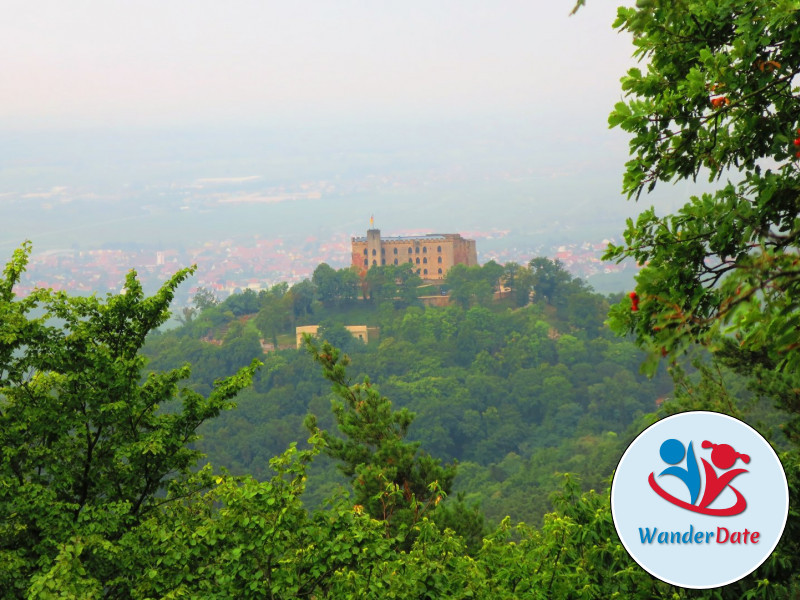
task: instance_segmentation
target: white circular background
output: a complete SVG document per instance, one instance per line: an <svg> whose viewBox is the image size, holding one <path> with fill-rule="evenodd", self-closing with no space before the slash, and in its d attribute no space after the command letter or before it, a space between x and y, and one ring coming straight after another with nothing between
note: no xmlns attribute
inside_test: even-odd
<svg viewBox="0 0 800 600"><path fill-rule="evenodd" d="M772 552L780 540L788 515L788 486L781 463L768 442L750 426L730 416L714 412L696 411L670 416L650 426L633 441L621 458L612 483L611 500L612 515L617 532L628 553L646 571L669 584L688 588L703 589L721 586L738 580L755 570ZM649 474L653 472L657 483L674 497L689 502L689 493L682 481L675 476L658 476L668 466L660 456L660 445L667 439L677 439L687 448L691 441L703 483L700 498L705 486L705 473L701 458L711 463L711 449L702 449L704 439L716 444L730 444L737 452L749 455L749 464L738 459L731 469L745 468L748 472L736 476L729 484L741 492L748 504L741 514L733 516L713 516L696 513L672 504L655 493L648 483ZM714 531L714 537L700 544L642 543L639 528L657 528L659 532L687 532L692 526L695 532ZM743 544L716 543L717 527L726 527L730 532L739 531L760 532L759 542ZM708 508L725 508L735 504L735 494L726 488ZM677 466L686 467L685 457Z"/></svg>

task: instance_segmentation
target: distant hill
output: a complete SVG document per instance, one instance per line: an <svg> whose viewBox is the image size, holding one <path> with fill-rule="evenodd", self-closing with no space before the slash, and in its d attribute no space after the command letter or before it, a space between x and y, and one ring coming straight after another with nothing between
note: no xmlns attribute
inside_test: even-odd
<svg viewBox="0 0 800 600"><path fill-rule="evenodd" d="M564 271L557 263L541 259L542 272L512 264L466 268L443 284L450 298L449 306L426 306L412 297L401 298L399 287L386 292L387 283L377 271L368 286L323 297L326 289L310 280L294 286L283 285L257 294L249 290L202 310L182 327L151 337L145 349L153 369L170 368L189 360L193 366L191 385L202 392L210 389L212 379L231 373L257 356L265 362L252 388L240 394L237 408L206 424L199 447L214 465L265 478L268 473L268 459L308 435L301 422L308 412L315 413L322 427L332 427L328 386L306 353L295 348L264 353L264 344L276 337L280 345L291 345L295 325L320 324L324 335L352 356L351 372L368 374L375 385L397 405L417 413L409 435L434 456L460 463L455 489L481 506L492 521L506 516L535 522L549 507L548 495L561 485L557 472L578 472L587 487L600 488L616 462L627 428L672 391L672 381L663 371L650 381L637 373L643 356L630 341L613 337L603 323L610 301ZM326 460L319 460L307 495L310 502L318 502L344 481ZM364 345L353 338L342 327L355 324L379 327L380 341ZM512 291L499 300L480 284L492 277Z"/></svg>

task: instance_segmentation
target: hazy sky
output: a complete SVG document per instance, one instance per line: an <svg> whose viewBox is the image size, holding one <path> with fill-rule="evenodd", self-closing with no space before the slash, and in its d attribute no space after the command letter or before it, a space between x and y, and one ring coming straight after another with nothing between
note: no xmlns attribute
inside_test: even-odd
<svg viewBox="0 0 800 600"><path fill-rule="evenodd" d="M618 234L626 218L639 210L619 196L629 136L607 127L607 115L621 96L619 80L633 63L630 37L612 30L617 0L592 0L574 16L569 16L574 0L1 0L0 5L0 250L32 238L37 247L65 247L75 242L105 243L235 237L247 221L263 236L313 231L319 236L360 233L373 212L386 231L402 228L449 231L484 229L512 230L538 248L548 232L569 241L598 240ZM188 197L199 207L197 180L240 181L254 181L246 190L267 195L335 182L321 202L331 213L302 200L250 210L228 204L212 213L182 211ZM670 202L686 195L686 187L660 186L658 192Z"/></svg>
<svg viewBox="0 0 800 600"><path fill-rule="evenodd" d="M235 121L327 119L337 115L429 115L512 114L604 119L619 93L618 80L630 62L631 41L610 29L617 2L593 0L574 17L569 17L572 0L404 0L400 1L350 0L213 0L4 0L0 9L0 128L16 129L60 127L149 126Z"/></svg>

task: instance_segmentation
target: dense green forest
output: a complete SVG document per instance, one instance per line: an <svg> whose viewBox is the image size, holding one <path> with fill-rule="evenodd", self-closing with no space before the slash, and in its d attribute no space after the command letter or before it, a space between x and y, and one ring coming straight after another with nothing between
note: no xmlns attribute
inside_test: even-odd
<svg viewBox="0 0 800 600"><path fill-rule="evenodd" d="M221 304L206 292L181 313L182 328L160 334L177 287L193 273L184 268L148 298L132 271L121 294L79 298L44 288L20 299L14 291L32 251L29 243L14 252L0 279L0 592L4 598L532 598L777 598L800 596L800 521L796 509L800 481L800 271L798 267L800 160L796 78L800 61L800 31L797 2L730 0L680 3L640 0L636 7L620 8L616 27L631 34L644 67L631 69L609 123L631 133L631 155L622 186L635 199L660 183L695 178L702 172L722 181L715 192L692 198L675 214L659 215L651 208L627 224L623 244L609 247L607 260L636 259L642 266L634 293L610 299L598 296L551 261L454 269L446 283L448 307L420 306L419 294L441 298L441 289L425 288L409 269L371 269L365 276L320 265L311 281L234 295ZM613 527L606 479L625 442L648 424L668 414L702 407L745 418L777 446L788 480L791 506L784 536L768 559L745 578L715 590L675 588L646 574L625 552ZM321 341L306 340L306 352L294 349L293 326L319 323ZM380 326L380 339L361 346L342 325Z"/></svg>
<svg viewBox="0 0 800 600"><path fill-rule="evenodd" d="M236 356L246 356L250 321L226 316L245 293L205 309L184 328L168 333L152 333L166 318L174 289L191 271L181 271L154 296L147 298L132 272L123 295L75 299L46 289L17 300L11 291L26 263L29 248L22 248L7 267L1 287L3 380L0 440L3 484L0 488L0 588L8 598L230 598L234 597L427 598L713 597L659 583L633 563L620 544L611 521L607 492L582 491L574 476L562 476L550 505L542 496L555 487L554 471L562 468L596 478L601 490L625 438L658 416L644 413L652 399L638 397L632 389L656 385L662 377L632 387L628 401L600 405L618 377L636 379L631 370L642 355L627 342L611 339L602 327L579 330L563 319L571 302L558 303L559 294L519 307L505 306L507 298L440 308L379 306L370 312L399 337L382 337L379 346L362 345L333 320L339 309L311 302L307 308L328 314L326 330L340 337L351 356L385 370L386 385L374 385L369 376L356 376L350 357L329 344L305 340L308 351L278 350L239 368ZM685 379L660 410L709 407L743 416L745 406L722 386L713 368L702 366L694 378ZM794 521L783 545L755 576L727 588L733 598L757 591L763 597L783 597L793 584ZM229 376L210 383L184 365L153 371L154 362L180 359L181 344ZM592 298L579 304L605 310L606 300L564 275L565 299ZM419 357L419 347L438 347L431 330L469 343L470 353L453 344L447 353ZM187 335L217 315L227 341L219 345ZM197 465L206 460L199 447L253 473L236 476ZM270 457L264 430L308 440ZM483 515L484 504L500 515L515 510L544 519L533 525ZM467 434L460 429L463 401L473 406L474 422ZM515 398L502 383L526 372ZM403 344L407 350L398 359L380 350ZM406 399L394 405L384 394L388 388ZM155 358L148 363L142 351L146 339ZM331 464L337 465L345 489L332 477ZM565 394L576 407L561 415ZM29 315L38 307L58 320ZM455 408L442 398L452 388L454 396ZM305 389L312 400L299 398L295 388ZM769 419L778 414L755 405ZM229 359L226 346L242 352ZM609 368L617 377L592 372ZM546 396L551 383L560 396ZM281 381L283 371L299 379ZM797 471L789 471L793 491ZM589 363L592 349L601 359ZM230 336L233 322L242 328Z"/></svg>
<svg viewBox="0 0 800 600"><path fill-rule="evenodd" d="M329 386L303 347L263 353L259 340L294 338L294 324L322 324L320 336L349 354L354 375L369 375L373 384L399 408L407 408L417 416L408 435L436 458L459 464L454 490L480 506L493 524L507 516L536 524L550 508L549 495L561 486L559 473L576 472L586 488L601 489L625 446L627 428L670 395L674 384L664 368L652 379L637 373L645 355L632 341L614 336L604 324L610 301L571 276L559 263L540 257L527 266L490 264L454 269L442 287L449 291L450 306L422 306L419 277L398 277L395 271L410 274L409 268L371 268L362 290L356 273L348 269L334 270L322 263L311 280L290 286L282 284L261 292L245 291L218 304L202 293L193 319L181 328L148 338L144 351L155 372L175 368L187 361L192 364L191 388L202 393L209 391L215 377L233 373L257 356L265 365L237 399L237 408L204 425L197 446L213 464L239 474L268 475L268 460L294 442L305 440L304 417L312 412L324 429L333 427ZM329 461L313 467L307 497L316 505L342 481ZM381 338L366 345L353 337L342 326L352 324L378 326ZM310 301L297 311L295 295L307 290ZM493 295L502 280L507 293Z"/></svg>

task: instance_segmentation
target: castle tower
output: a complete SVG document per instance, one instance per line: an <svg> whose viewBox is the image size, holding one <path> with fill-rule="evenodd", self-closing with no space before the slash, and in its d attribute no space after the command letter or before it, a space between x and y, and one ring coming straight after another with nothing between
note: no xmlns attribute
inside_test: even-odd
<svg viewBox="0 0 800 600"><path fill-rule="evenodd" d="M381 243L380 229L369 229L367 232L367 256L370 266L379 266L386 263L381 260L386 258L382 254L383 251Z"/></svg>

